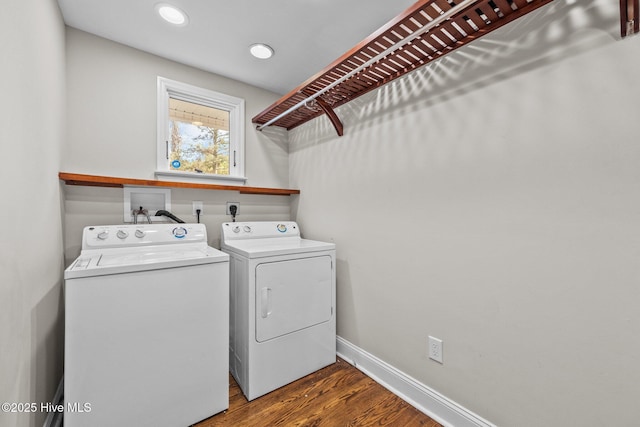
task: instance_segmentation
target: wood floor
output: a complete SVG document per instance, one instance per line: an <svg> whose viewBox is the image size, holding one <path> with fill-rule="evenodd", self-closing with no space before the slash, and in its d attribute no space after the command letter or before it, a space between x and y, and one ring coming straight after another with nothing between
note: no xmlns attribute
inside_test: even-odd
<svg viewBox="0 0 640 427"><path fill-rule="evenodd" d="M336 363L286 386L261 397L248 402L235 381L230 375L230 405L228 410L198 423L194 427L210 427L219 426L232 427L249 426L253 427L274 426L336 427L349 426L416 426L441 427L441 425L397 397L345 361L339 359Z"/></svg>

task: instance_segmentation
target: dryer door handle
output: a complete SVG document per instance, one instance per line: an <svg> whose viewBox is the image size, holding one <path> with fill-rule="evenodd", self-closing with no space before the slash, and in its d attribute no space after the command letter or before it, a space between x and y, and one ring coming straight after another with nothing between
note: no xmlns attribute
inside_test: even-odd
<svg viewBox="0 0 640 427"><path fill-rule="evenodd" d="M266 318L271 314L270 307L270 296L272 289L267 287L263 287L261 291L261 312L262 318Z"/></svg>

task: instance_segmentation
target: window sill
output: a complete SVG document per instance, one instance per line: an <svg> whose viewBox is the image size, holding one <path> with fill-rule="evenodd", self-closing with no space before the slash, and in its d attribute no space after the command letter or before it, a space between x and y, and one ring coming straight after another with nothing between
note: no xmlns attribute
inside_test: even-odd
<svg viewBox="0 0 640 427"><path fill-rule="evenodd" d="M225 185L194 183L165 181L123 178L68 173L64 172L59 172L59 179L63 181L68 185L74 185L106 187L143 186L198 189L209 190L238 191L243 194L280 195L287 196L289 195L300 194L300 190L292 189L269 188Z"/></svg>
<svg viewBox="0 0 640 427"><path fill-rule="evenodd" d="M213 175L190 172L168 171L161 171L159 170L154 172L157 179L161 178L168 181L190 182L208 184L218 184L225 185L235 183L238 185L244 185L247 179L246 177L239 177L224 175Z"/></svg>

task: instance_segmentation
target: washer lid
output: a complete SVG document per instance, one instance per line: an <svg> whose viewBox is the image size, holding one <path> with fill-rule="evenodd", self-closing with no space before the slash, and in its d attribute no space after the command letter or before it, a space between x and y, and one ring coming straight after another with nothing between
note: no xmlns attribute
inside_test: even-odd
<svg viewBox="0 0 640 427"><path fill-rule="evenodd" d="M224 262L228 262L229 258L228 254L207 246L176 245L168 247L154 246L141 248L134 250L115 249L100 251L83 251L80 256L66 269L64 275L65 279L144 271L169 268L186 267L196 265Z"/></svg>
<svg viewBox="0 0 640 427"><path fill-rule="evenodd" d="M248 258L256 258L272 256L314 252L335 250L335 243L330 243L298 238L300 237L292 237L288 238L275 238L249 239L223 242L222 250L226 252L233 252Z"/></svg>

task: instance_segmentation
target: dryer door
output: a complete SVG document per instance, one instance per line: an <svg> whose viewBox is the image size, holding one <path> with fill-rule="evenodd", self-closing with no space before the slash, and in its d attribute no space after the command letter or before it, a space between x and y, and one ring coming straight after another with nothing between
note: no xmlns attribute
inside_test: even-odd
<svg viewBox="0 0 640 427"><path fill-rule="evenodd" d="M332 268L331 257L327 255L316 257L282 261L259 264L256 268L256 341L261 342L267 341L330 320L332 316Z"/></svg>

